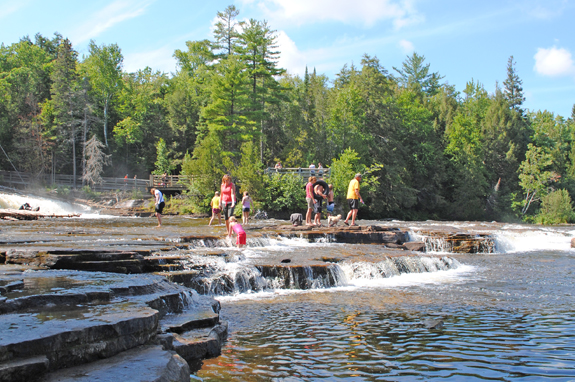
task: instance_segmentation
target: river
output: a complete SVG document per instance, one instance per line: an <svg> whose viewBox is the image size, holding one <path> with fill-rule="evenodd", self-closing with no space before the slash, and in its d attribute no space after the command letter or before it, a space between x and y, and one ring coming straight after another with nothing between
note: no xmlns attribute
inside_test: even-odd
<svg viewBox="0 0 575 382"><path fill-rule="evenodd" d="M202 367L192 375L192 380L215 381L305 381L334 380L338 381L483 380L548 380L575 381L575 290L573 278L573 258L575 251L570 248L570 241L575 235L574 226L548 227L479 222L360 222L360 224L378 224L407 230L414 241L432 229L443 229L488 232L495 241L493 253L461 254L437 252L430 255L447 256L458 264L451 269L425 273L406 273L384 278L370 273L352 273L342 265L343 275L337 287L321 287L306 290L271 288L244 291L217 297L222 303L222 318L229 322L230 334L221 356L204 361ZM89 213L80 218L0 223L2 246L55 247L160 248L184 235L197 234L223 236L223 227L206 227L207 219L191 219L184 217L164 217L165 228L153 229L154 218L120 218ZM248 248L238 251L226 239L220 242L218 250L235 254L235 262L220 265L230 272L259 259L290 258L300 263L311 256L333 256L360 254L364 260L382 253L381 246L341 244L324 241L309 242L298 239L250 239L248 230ZM192 260L199 248L179 249L178 253L187 253Z"/></svg>

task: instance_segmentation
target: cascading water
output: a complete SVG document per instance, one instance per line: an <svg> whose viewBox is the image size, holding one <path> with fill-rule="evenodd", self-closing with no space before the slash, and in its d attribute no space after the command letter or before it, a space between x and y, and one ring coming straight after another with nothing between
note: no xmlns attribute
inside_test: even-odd
<svg viewBox="0 0 575 382"><path fill-rule="evenodd" d="M76 214L89 213L90 211L89 207L77 204L73 204L65 201L41 197L33 195L25 195L21 194L0 192L0 208L5 209L19 209L23 204L28 203L33 208L40 207L39 212L45 214L67 215Z"/></svg>
<svg viewBox="0 0 575 382"><path fill-rule="evenodd" d="M379 280L410 273L426 273L444 271L458 268L460 264L457 260L447 257L410 256L388 257L382 261L374 263L358 261L345 261L341 263L327 263L323 265L252 265L246 262L242 256L231 259L227 257L213 257L209 258L191 255L184 265L185 270L197 272L188 285L194 287L199 293L213 295L233 295L282 289L289 290L299 290L322 289L337 287L354 286L358 280L363 283L367 280Z"/></svg>

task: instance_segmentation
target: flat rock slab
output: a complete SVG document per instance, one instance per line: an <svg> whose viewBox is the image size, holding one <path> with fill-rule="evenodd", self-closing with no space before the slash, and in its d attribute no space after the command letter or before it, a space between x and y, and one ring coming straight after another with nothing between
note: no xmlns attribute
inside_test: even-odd
<svg viewBox="0 0 575 382"><path fill-rule="evenodd" d="M37 356L36 357L24 358L20 358L4 362L0 362L0 381L32 381L37 380L38 376L45 374L48 370L50 364L46 356Z"/></svg>
<svg viewBox="0 0 575 382"><path fill-rule="evenodd" d="M144 344L156 334L159 318L159 311L148 307L128 302L124 304L119 304L73 307L56 307L42 312L9 314L0 315L0 327L4 328L0 333L0 361L7 361L15 358L39 355L44 355L50 360L50 370L72 366L117 354L119 352Z"/></svg>
<svg viewBox="0 0 575 382"><path fill-rule="evenodd" d="M219 322L219 314L215 313L211 308L194 308L193 310L174 315L166 315L160 322L161 328L163 332L182 333L193 329L213 327L215 325Z"/></svg>
<svg viewBox="0 0 575 382"><path fill-rule="evenodd" d="M162 350L162 346L143 346L125 352L110 358L94 362L90 364L61 370L47 375L40 381L45 382L60 382L64 381L91 382L95 381L104 382L117 382L121 381L142 382L190 382L190 372L188 364L177 354L173 351Z"/></svg>

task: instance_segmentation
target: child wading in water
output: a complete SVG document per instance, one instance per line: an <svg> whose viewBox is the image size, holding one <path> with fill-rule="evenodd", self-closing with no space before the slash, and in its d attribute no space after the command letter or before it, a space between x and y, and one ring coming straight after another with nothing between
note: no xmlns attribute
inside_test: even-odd
<svg viewBox="0 0 575 382"><path fill-rule="evenodd" d="M252 205L252 200L249 195L247 191L245 191L242 200L242 221L244 225L248 223L250 211L250 209Z"/></svg>
<svg viewBox="0 0 575 382"><path fill-rule="evenodd" d="M246 245L246 234L242 226L237 222L235 217L233 216L229 218L230 225L230 229L228 233L228 237L232 237L232 231L236 233L237 234L237 238L236 243L237 247L240 248L244 245Z"/></svg>
<svg viewBox="0 0 575 382"><path fill-rule="evenodd" d="M209 222L209 225L211 225L213 220L217 217L218 219L218 224L221 225L221 220L220 199L220 194L217 190L214 196L211 201L212 212L212 216Z"/></svg>

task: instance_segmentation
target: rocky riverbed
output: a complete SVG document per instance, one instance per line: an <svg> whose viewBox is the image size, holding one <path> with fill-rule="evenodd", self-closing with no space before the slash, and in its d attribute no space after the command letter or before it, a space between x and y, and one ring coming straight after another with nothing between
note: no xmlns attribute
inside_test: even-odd
<svg viewBox="0 0 575 382"><path fill-rule="evenodd" d="M119 375L132 374L130 380L189 380L189 374L201 366L202 359L217 356L227 336L227 323L220 320L217 296L272 288L297 289L323 288L341 285L341 269L337 264L354 262L379 264L378 272L389 272L384 276L409 272L431 272L456 266L457 262L448 257L424 254L431 242L411 240L406 230L377 224L366 224L360 227L295 227L280 221L266 221L246 226L249 247L257 248L278 240L299 240L365 246L373 251L358 250L333 254L317 251L313 255L297 252L270 252L264 257L248 259L222 233L223 227L210 228L219 234L182 234L201 222L183 217L173 218L167 217L167 227L155 229L145 220L100 221L84 222L80 219L59 219L20 223L6 220L0 227L0 323L0 381L33 380L114 380ZM488 235L431 230L426 237L454 243L451 247L467 253L484 252L491 246ZM231 272L224 264L245 264ZM203 233L205 224L201 223L195 231Z"/></svg>

